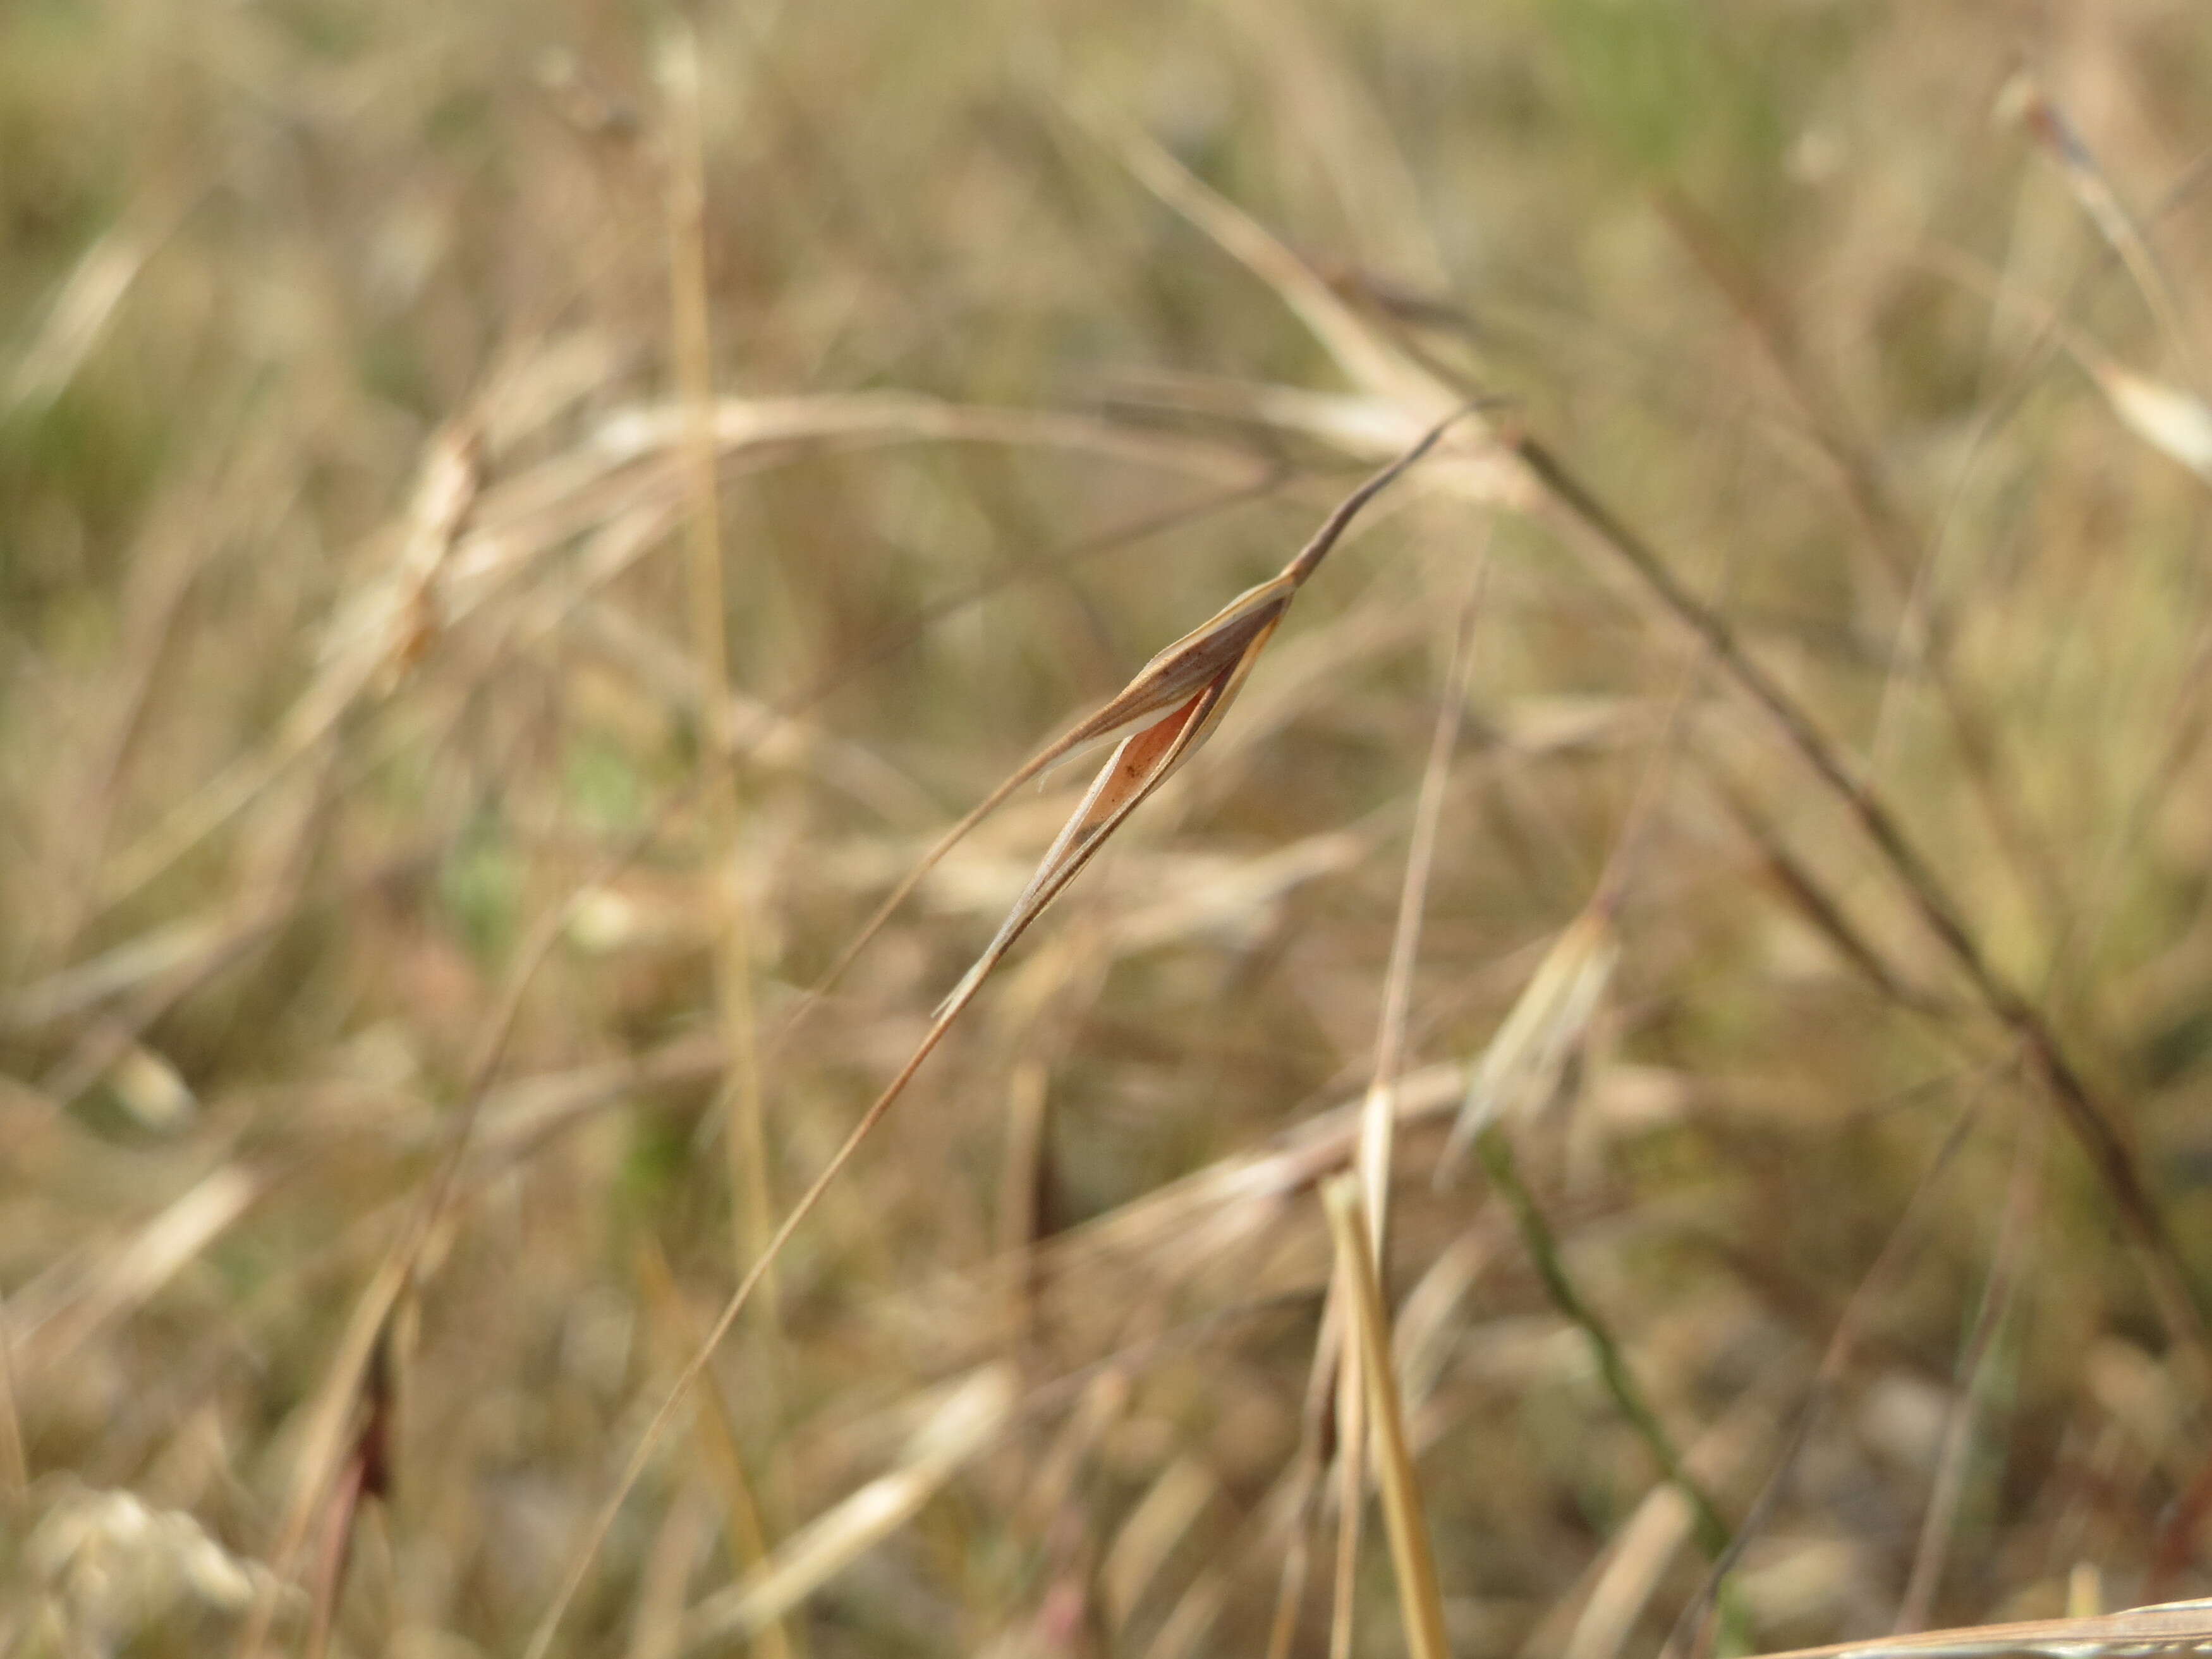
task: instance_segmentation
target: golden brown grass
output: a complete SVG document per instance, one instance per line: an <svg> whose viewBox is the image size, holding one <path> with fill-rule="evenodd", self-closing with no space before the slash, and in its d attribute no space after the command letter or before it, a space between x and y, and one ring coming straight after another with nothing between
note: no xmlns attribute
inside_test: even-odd
<svg viewBox="0 0 2212 1659"><path fill-rule="evenodd" d="M551 1653L1620 1655L1859 1639L1863 1653L2103 1650L2200 1637L2203 1609L1918 1644L1883 1632L2077 1613L2207 1589L2212 845L2203 325L2212 50L2185 8L2124 0L2029 23L1981 9L1605 4L701 11L688 38L632 9L296 3L177 10L27 0L0 29L0 1653ZM1283 556L1358 483L1474 403L1313 574ZM731 1322L773 1255L777 1317ZM1111 742L1095 782L1052 763Z"/></svg>

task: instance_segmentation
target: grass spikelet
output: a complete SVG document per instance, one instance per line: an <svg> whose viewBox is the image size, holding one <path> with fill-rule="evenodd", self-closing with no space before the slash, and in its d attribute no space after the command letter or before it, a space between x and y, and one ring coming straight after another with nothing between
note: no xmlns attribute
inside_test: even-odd
<svg viewBox="0 0 2212 1659"><path fill-rule="evenodd" d="M1127 817L1184 761L1224 712L1296 592L1319 567L1363 507L1428 452L1460 416L1455 413L1345 499L1279 574L1234 599L1205 624L1157 654L1115 698L1024 764L940 842L891 900L902 898L959 836L1020 786L1066 754L1157 716L1121 741L994 939L939 1010L913 1054L847 1136L755 1261L650 1425L530 1644L531 1659L542 1659L591 1559L673 1413L799 1227L894 1103L1012 945Z"/></svg>
<svg viewBox="0 0 2212 1659"><path fill-rule="evenodd" d="M2212 410L2197 395L2101 359L2084 361L2084 365L2120 420L2136 435L2206 481L2212 483Z"/></svg>
<svg viewBox="0 0 2212 1659"><path fill-rule="evenodd" d="M1620 961L1620 947L1608 902L1595 902L1582 910L1553 943L1531 979L1474 1066L1458 1118L1437 1170L1440 1179L1462 1157L1467 1146L1493 1122L1531 1116L1555 1100L1573 1055L1584 1041Z"/></svg>

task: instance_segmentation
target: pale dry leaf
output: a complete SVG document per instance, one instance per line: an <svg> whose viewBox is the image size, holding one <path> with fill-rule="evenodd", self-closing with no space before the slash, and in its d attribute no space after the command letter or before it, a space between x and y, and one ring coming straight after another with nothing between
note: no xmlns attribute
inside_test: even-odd
<svg viewBox="0 0 2212 1659"><path fill-rule="evenodd" d="M2212 1653L2212 1599L2197 1599L2155 1605L2092 1618L2049 1620L1957 1628L1775 1653L1765 1659L2177 1659Z"/></svg>
<svg viewBox="0 0 2212 1659"><path fill-rule="evenodd" d="M871 1481L787 1540L763 1565L743 1582L702 1601L684 1620L682 1648L691 1652L751 1634L799 1606L856 1559L906 1522L969 1460L994 1440L1007 1421L1018 1395L1016 1373L1007 1365L994 1364L973 1373L951 1389L910 1440L900 1467Z"/></svg>
<svg viewBox="0 0 2212 1659"><path fill-rule="evenodd" d="M224 1164L210 1172L147 1223L106 1261L82 1291L44 1319L18 1304L15 1318L24 1322L9 1335L26 1371L33 1374L58 1364L106 1328L142 1305L243 1214L265 1189L266 1178L236 1164Z"/></svg>
<svg viewBox="0 0 2212 1659"><path fill-rule="evenodd" d="M231 917L217 914L191 917L160 925L92 958L12 992L0 1005L0 1029L27 1030L81 1012L177 971L216 948L229 929Z"/></svg>
<svg viewBox="0 0 2212 1659"><path fill-rule="evenodd" d="M2212 482L2212 410L2195 394L2110 363L2087 364L2093 377L2118 417L2138 437L2206 481Z"/></svg>
<svg viewBox="0 0 2212 1659"><path fill-rule="evenodd" d="M1185 1456L1171 1462L1126 1519L1100 1571L1109 1617L1116 1631L1126 1627L1170 1556L1214 1498L1218 1484L1201 1463Z"/></svg>
<svg viewBox="0 0 2212 1659"><path fill-rule="evenodd" d="M93 351L154 247L154 240L128 228L117 228L102 235L83 256L56 295L39 333L10 375L0 404L8 410L48 402L60 394Z"/></svg>
<svg viewBox="0 0 2212 1659"><path fill-rule="evenodd" d="M2195 392L2139 373L2119 363L2083 332L2047 304L2022 294L1986 268L1960 254L1940 251L1927 257L1930 267L1987 296L1994 303L2034 319L2081 368L2122 423L2142 440L2202 477L2212 482L2212 411Z"/></svg>
<svg viewBox="0 0 2212 1659"><path fill-rule="evenodd" d="M1461 1113L1439 1170L1448 1167L1474 1137L1501 1117L1523 1116L1541 1110L1555 1097L1570 1060L1590 1028L1619 962L1619 942L1606 907L1595 904L1580 914L1559 935L1473 1069Z"/></svg>

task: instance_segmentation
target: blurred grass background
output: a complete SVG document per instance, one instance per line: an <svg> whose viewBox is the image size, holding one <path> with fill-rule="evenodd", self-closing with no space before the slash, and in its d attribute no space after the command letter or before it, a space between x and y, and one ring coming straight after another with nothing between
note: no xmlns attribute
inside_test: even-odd
<svg viewBox="0 0 2212 1659"><path fill-rule="evenodd" d="M0 10L0 1652L221 1651L277 1571L271 1644L317 1639L315 1425L363 1309L406 1240L414 1263L386 1331L391 1486L344 1535L333 1651L516 1652L764 1218L733 1210L714 951L734 891L762 1035L765 1175L779 1214L921 1035L1079 785L1059 775L979 831L787 1042L786 1015L933 834L1160 647L1275 568L1359 472L1328 432L1286 430L1257 389L1345 392L1337 368L1282 301L1142 183L1111 135L1127 120L1280 236L1382 337L1467 390L1508 400L1814 711L1911 828L1987 955L2046 1012L2114 1110L2199 1282L2212 1282L2212 777L2204 482L2189 449L2211 212L2212 46L2192 9L1527 0L701 8L708 285L732 708L702 721L669 432L668 100L659 6L18 0ZM1510 1127L1522 1172L1638 1378L1733 1525L1782 1468L1734 1577L1739 1635L1762 1646L2055 1613L2093 1568L2114 1605L2207 1589L2205 1379L2120 1243L2047 1091L1849 816L1630 582L1540 515L1425 489L1417 474L1314 583L1212 744L1028 940L796 1243L621 1511L554 1650L662 1654L738 1646L684 1613L886 1470L905 1472L912 1521L828 1575L760 1650L821 1655L1263 1652L1296 1528L1285 1524L1328 1238L1314 1170L1168 1192L1169 1184L1278 1143L1366 1084L1412 813L1454 624L1486 544L1473 685L1447 797L1408 1027L1409 1092L1453 1099L1649 788L1622 873L1619 967L1557 1097ZM1445 1607L1457 1651L1573 1658L1655 1650L1705 1571L1667 1488L1478 1172L1439 1188L1440 1117L1402 1146L1391 1290ZM1371 1527L1358 1576L1361 1652L1395 1650L1389 1560ZM1291 1651L1328 1650L1327 1504ZM702 745L725 732L738 781L733 842L701 794ZM2085 363L2149 377L2183 412L2130 421ZM2100 182L2141 227L2154 266L2100 233ZM412 1235L469 1124L451 1201ZM2088 174L2051 140L2055 111L2094 155Z"/></svg>

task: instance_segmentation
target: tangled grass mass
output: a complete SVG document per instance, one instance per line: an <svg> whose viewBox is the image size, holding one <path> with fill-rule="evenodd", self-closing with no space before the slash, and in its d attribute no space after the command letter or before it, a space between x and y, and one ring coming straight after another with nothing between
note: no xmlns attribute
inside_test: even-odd
<svg viewBox="0 0 2212 1659"><path fill-rule="evenodd" d="M375 1655L1645 1659L1784 1652L2110 1659L2212 1648L2212 40L2171 0L2005 9L1598 0L1068 8L20 0L0 22L0 1659Z"/></svg>

